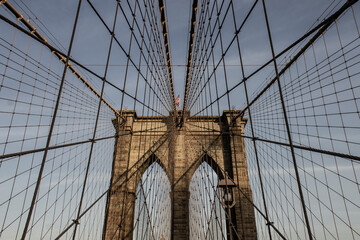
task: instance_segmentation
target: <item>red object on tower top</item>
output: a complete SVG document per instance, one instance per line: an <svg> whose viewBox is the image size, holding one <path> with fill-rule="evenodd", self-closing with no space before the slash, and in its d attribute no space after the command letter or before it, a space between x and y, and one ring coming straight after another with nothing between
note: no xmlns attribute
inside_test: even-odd
<svg viewBox="0 0 360 240"><path fill-rule="evenodd" d="M175 100L175 104L178 108L180 105L180 96L179 94Z"/></svg>

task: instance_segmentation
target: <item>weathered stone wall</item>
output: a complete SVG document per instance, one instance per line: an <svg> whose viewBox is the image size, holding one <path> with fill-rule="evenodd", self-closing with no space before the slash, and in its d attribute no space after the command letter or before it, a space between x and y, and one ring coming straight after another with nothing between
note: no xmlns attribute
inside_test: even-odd
<svg viewBox="0 0 360 240"><path fill-rule="evenodd" d="M157 160L168 176L173 188L171 193L172 203L172 240L189 239L189 184L193 174L202 161L208 161L220 178L225 174L219 169L224 169L235 182L239 182L239 186L243 192L247 194L248 198L252 198L248 177L244 141L240 136L247 121L239 117L229 128L232 115L236 115L237 111L230 111L224 112L223 116L197 117L189 117L189 112L184 113L185 118L181 128L174 126L174 119L182 112L170 113L170 117L149 117L137 116L135 111L125 111L122 118L115 119L114 123L118 136L115 149L114 157L112 181L116 186L108 196L103 239L111 239L113 235L117 236L121 239L132 239L132 231L134 219L134 205L136 188L143 173L153 160L151 156L155 154ZM239 191L235 190L235 196L237 203L232 211L232 222L240 235L245 239L256 239L256 231L254 211L250 203ZM227 133L234 133L237 135L229 134L220 134L220 131Z"/></svg>

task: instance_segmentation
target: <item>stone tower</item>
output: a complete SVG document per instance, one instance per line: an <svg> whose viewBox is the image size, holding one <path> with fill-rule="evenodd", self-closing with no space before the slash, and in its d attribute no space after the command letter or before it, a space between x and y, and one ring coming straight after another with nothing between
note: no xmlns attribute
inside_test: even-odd
<svg viewBox="0 0 360 240"><path fill-rule="evenodd" d="M121 117L113 120L117 134L111 180L114 186L107 196L107 201L103 236L106 240L116 236L114 239L132 239L132 232L134 220L136 189L144 171L155 161L161 165L168 176L172 185L171 198L172 211L171 236L173 240L189 239L189 183L194 172L203 161L208 161L220 178L224 177L218 169L224 169L234 181L238 183L242 193L235 187L234 196L237 203L232 210L231 221L241 239L257 239L254 211L252 204L243 196L244 192L249 200L253 198L249 182L244 141L241 136L247 120L243 118L232 119L241 111L224 111L222 116L203 116L191 117L189 112L170 112L169 116L159 117L137 116L136 111L122 111ZM174 124L180 122L179 116L184 115L182 124ZM237 239L235 233L233 239Z"/></svg>

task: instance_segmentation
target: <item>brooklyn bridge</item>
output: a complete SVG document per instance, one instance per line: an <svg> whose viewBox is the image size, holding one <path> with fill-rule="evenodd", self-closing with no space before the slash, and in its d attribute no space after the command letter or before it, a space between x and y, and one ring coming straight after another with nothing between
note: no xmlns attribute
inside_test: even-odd
<svg viewBox="0 0 360 240"><path fill-rule="evenodd" d="M105 239L133 240L224 239L228 240L247 239L360 239L360 3L356 0L305 0L301 1L269 0L88 0L65 1L45 0L0 0L0 239Z"/></svg>

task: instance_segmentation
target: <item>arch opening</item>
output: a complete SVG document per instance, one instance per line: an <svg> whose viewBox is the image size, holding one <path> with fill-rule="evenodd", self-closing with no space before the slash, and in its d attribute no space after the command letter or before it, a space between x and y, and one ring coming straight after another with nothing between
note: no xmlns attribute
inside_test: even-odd
<svg viewBox="0 0 360 240"><path fill-rule="evenodd" d="M219 181L222 177L221 171L216 171L214 170L220 167L216 164L209 165L209 162L213 161L211 157L205 155L201 163L192 176L189 186L189 190L190 194L189 199L189 239L227 239L227 233L225 209L224 208L220 201L221 193L217 186Z"/></svg>
<svg viewBox="0 0 360 240"><path fill-rule="evenodd" d="M171 200L170 195L171 187L169 179L160 162L155 156L151 156L150 158L149 167L144 172L137 186L136 194L133 233L133 239L142 239L149 240L165 238L166 239L170 239L171 223Z"/></svg>

